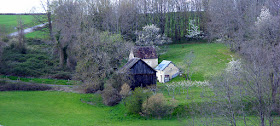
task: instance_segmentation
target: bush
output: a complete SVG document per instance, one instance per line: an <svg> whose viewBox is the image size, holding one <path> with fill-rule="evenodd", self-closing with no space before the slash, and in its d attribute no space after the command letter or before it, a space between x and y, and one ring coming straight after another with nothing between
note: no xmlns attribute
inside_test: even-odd
<svg viewBox="0 0 280 126"><path fill-rule="evenodd" d="M142 105L145 100L151 95L151 92L147 92L140 88L135 88L135 90L134 90L132 95L126 98L125 102L125 106L129 114L140 114L138 113L142 112Z"/></svg>
<svg viewBox="0 0 280 126"><path fill-rule="evenodd" d="M5 48L4 49L2 55L0 59L1 64L0 67L0 73L8 75L23 76L27 77L28 76L38 77L42 75L48 74L52 74L55 72L54 69L55 65L50 56L45 53L29 50L27 50L25 54L19 51L12 45Z"/></svg>
<svg viewBox="0 0 280 126"><path fill-rule="evenodd" d="M36 84L16 84L8 83L4 81L0 81L0 91L41 91L50 90L53 89L49 86Z"/></svg>
<svg viewBox="0 0 280 126"><path fill-rule="evenodd" d="M188 113L188 107L185 105L177 105L179 106L175 107L172 113L172 116L183 117L187 115Z"/></svg>
<svg viewBox="0 0 280 126"><path fill-rule="evenodd" d="M122 85L121 89L120 94L122 97L123 98L124 98L128 96L131 89L129 85L126 83Z"/></svg>
<svg viewBox="0 0 280 126"><path fill-rule="evenodd" d="M104 104L109 106L113 106L117 104L121 101L121 97L116 89L114 88L110 85L106 87L102 93L103 102Z"/></svg>
<svg viewBox="0 0 280 126"><path fill-rule="evenodd" d="M83 85L84 91L86 93L94 93L100 90L103 90L103 84L96 83L90 82L85 82L85 85Z"/></svg>
<svg viewBox="0 0 280 126"><path fill-rule="evenodd" d="M119 91L121 91L121 88L124 83L129 83L127 84L131 83L131 80L128 79L132 77L129 77L129 75L123 74L112 74L112 75L108 82L109 83L116 89Z"/></svg>
<svg viewBox="0 0 280 126"><path fill-rule="evenodd" d="M166 116L172 113L172 112L175 107L175 105L171 104L169 105L165 99L163 95L164 94L157 94L152 96L144 102L142 106L143 112L146 116L153 117L158 117L158 118Z"/></svg>

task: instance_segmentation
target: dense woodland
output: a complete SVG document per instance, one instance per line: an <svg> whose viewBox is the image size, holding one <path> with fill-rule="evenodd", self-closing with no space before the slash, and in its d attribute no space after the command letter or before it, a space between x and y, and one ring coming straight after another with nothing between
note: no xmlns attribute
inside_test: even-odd
<svg viewBox="0 0 280 126"><path fill-rule="evenodd" d="M280 2L276 0L187 0L117 0L113 1L107 0L54 0L43 3L46 13L45 18L35 18L42 22L48 22L48 39L42 40L26 39L24 36L22 22L18 20L18 30L20 34L15 38L2 37L0 44L0 74L34 77L40 77L57 78L78 80L82 82L80 86L85 93L92 93L101 92L104 104L112 106L120 103L124 104L129 114L141 115L150 118L170 117L176 111L176 117L192 118L193 122L187 122L188 125L196 125L194 121L197 116L205 119L201 121L205 125L273 125L279 125L280 103ZM211 93L205 93L203 97L208 97L208 102L194 103L186 105L177 105L174 96L175 92L180 93L181 89L177 90L173 83L166 85L169 95L173 93L173 99L167 101L164 95L155 87L149 87L146 92L137 87L133 92L129 87L129 77L118 75L116 71L127 62L129 51L134 45L155 46L162 55L168 50L168 45L186 42L198 42L206 40L210 43L223 43L236 55L228 64L226 69L218 75L209 78L209 89ZM183 55L183 66L188 66L180 68L186 83L192 81L192 71L191 67L195 52ZM30 49L30 45L38 45L41 41L45 41L46 45L35 50ZM253 119L250 117L258 117Z"/></svg>

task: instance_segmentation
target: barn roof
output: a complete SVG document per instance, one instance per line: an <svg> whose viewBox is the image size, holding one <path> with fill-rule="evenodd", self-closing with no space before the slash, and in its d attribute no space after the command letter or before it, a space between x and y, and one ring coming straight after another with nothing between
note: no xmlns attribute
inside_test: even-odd
<svg viewBox="0 0 280 126"><path fill-rule="evenodd" d="M155 71L152 67L147 64L139 58L134 58L130 60L119 70L118 69L118 73L125 73L129 72L130 69L140 60L150 68L154 71Z"/></svg>
<svg viewBox="0 0 280 126"><path fill-rule="evenodd" d="M143 59L153 59L158 58L157 56L156 49L154 47L150 46L137 46L135 47L134 47L132 51L133 51L134 57L137 57Z"/></svg>
<svg viewBox="0 0 280 126"><path fill-rule="evenodd" d="M156 70L160 70L161 71L165 69L171 62L172 64L172 62L167 60L163 60L155 69Z"/></svg>

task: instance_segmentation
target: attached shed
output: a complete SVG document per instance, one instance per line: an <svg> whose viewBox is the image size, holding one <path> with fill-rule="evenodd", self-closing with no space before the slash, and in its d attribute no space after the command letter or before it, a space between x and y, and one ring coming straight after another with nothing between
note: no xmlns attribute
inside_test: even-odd
<svg viewBox="0 0 280 126"><path fill-rule="evenodd" d="M172 61L163 60L155 69L157 71L156 75L159 82L163 83L167 82L173 78L179 75L179 68L176 67L174 63L170 62Z"/></svg>
<svg viewBox="0 0 280 126"><path fill-rule="evenodd" d="M139 58L134 58L130 60L119 70L119 73L123 74L127 74L131 76L128 77L131 77L133 80L130 85L133 90L136 87L147 87L145 86L156 84L156 70L155 70L150 66L142 60Z"/></svg>
<svg viewBox="0 0 280 126"><path fill-rule="evenodd" d="M158 58L156 50L153 46L136 46L132 48L129 56L129 59L138 58L142 59L145 62L153 68L155 68L158 64Z"/></svg>

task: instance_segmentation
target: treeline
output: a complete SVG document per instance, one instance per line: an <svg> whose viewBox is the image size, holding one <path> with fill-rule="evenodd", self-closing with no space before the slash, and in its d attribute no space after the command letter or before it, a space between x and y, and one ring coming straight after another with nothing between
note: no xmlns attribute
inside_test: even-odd
<svg viewBox="0 0 280 126"><path fill-rule="evenodd" d="M176 41L183 39L187 32L189 21L195 19L197 24L199 24L202 28L200 29L205 29L206 20L204 14L202 5L203 3L199 0L193 0L189 1L181 0L120 0L113 2L108 1L104 0L98 0L94 1L86 1L82 2L87 15L94 15L94 18L91 20L94 21L95 27L103 31L109 31L115 33L122 34L126 40L136 40L135 31L140 30L147 24L155 24L161 29L161 33L165 33L169 37ZM77 3L77 1L74 2Z"/></svg>

